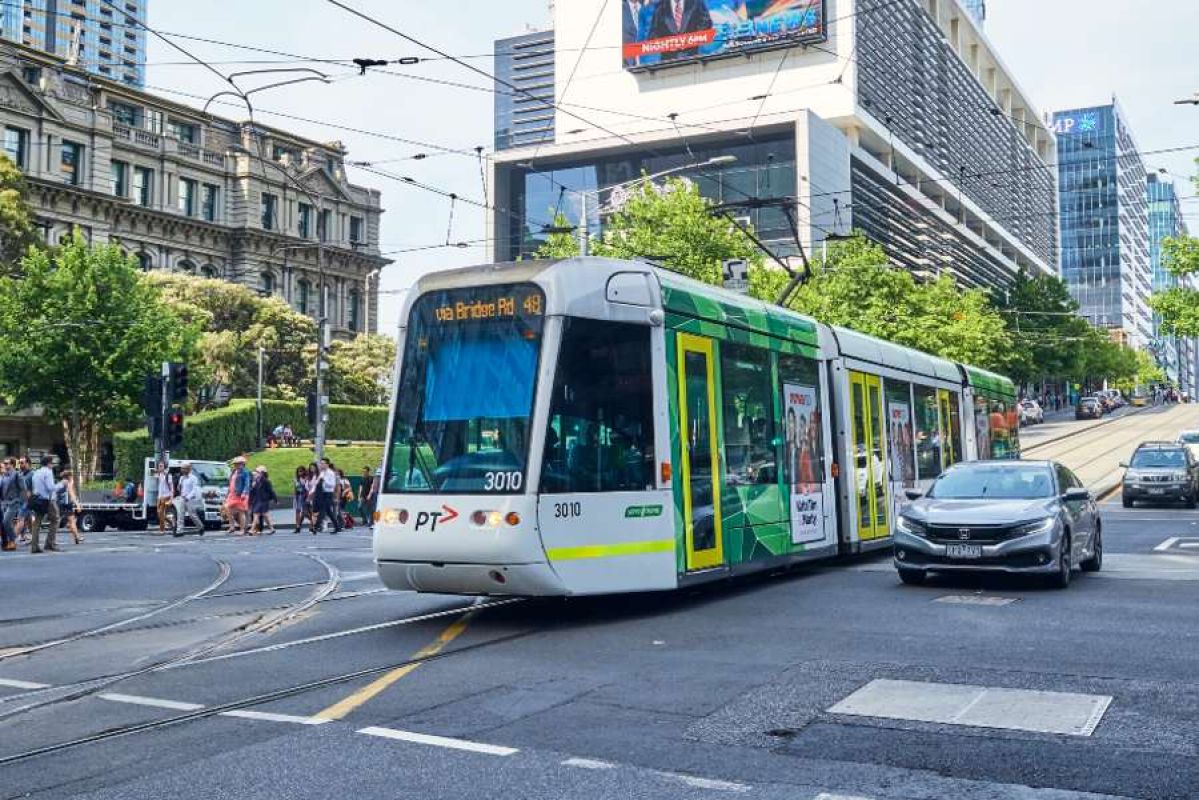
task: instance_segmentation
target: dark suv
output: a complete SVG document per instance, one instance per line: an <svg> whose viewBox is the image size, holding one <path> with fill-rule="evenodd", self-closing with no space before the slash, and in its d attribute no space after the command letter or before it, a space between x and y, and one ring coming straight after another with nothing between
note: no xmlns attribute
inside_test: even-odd
<svg viewBox="0 0 1199 800"><path fill-rule="evenodd" d="M1122 494L1124 508L1130 507L1137 501L1175 501L1184 503L1188 508L1195 508L1199 495L1199 465L1186 446L1172 442L1145 442L1138 446L1129 462L1120 464L1126 469L1123 479Z"/></svg>

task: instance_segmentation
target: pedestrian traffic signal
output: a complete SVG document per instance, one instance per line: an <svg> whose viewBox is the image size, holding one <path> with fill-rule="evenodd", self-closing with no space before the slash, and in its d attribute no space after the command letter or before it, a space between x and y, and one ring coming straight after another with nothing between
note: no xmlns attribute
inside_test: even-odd
<svg viewBox="0 0 1199 800"><path fill-rule="evenodd" d="M186 364L178 363L171 363L169 373L169 402L173 404L185 404L188 398L188 368Z"/></svg>
<svg viewBox="0 0 1199 800"><path fill-rule="evenodd" d="M181 410L175 409L167 413L165 429L165 445L166 449L172 449L178 447L183 443L184 424L184 414Z"/></svg>

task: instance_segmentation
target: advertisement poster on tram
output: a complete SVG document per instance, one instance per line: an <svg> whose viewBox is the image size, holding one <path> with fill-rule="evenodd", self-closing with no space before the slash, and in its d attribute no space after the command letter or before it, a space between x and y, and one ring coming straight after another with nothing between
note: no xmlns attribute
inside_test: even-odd
<svg viewBox="0 0 1199 800"><path fill-rule="evenodd" d="M916 487L911 407L908 403L892 402L888 404L888 425L889 475L894 518L907 503L903 490Z"/></svg>
<svg viewBox="0 0 1199 800"><path fill-rule="evenodd" d="M821 468L819 459L821 430L816 388L789 384L784 384L786 431L785 448L786 474L790 489L790 517L793 545L823 540L823 488L819 472Z"/></svg>

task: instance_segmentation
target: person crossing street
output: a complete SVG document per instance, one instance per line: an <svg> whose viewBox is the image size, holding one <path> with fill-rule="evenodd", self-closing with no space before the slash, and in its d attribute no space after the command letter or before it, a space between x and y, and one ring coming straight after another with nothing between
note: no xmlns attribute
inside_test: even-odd
<svg viewBox="0 0 1199 800"><path fill-rule="evenodd" d="M203 499L200 480L194 473L190 462L184 462L180 467L180 478L178 484L178 493L175 501L176 511L176 523L174 536L182 536L190 523L202 534L204 530L204 522L200 515L200 511L203 507Z"/></svg>
<svg viewBox="0 0 1199 800"><path fill-rule="evenodd" d="M45 550L57 552L61 549L57 545L57 536L60 519L56 502L57 486L53 470L53 456L46 455L41 458L41 466L32 475L31 490L29 505L32 514L29 524L29 531L31 538L31 553L40 553L44 551L40 543L40 529L43 522L48 522L48 529L45 541Z"/></svg>

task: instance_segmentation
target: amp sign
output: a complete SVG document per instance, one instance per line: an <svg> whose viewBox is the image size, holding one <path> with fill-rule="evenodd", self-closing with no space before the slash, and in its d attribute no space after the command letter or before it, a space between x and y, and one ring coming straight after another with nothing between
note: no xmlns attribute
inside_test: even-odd
<svg viewBox="0 0 1199 800"><path fill-rule="evenodd" d="M1071 135L1097 132L1099 127L1099 119L1095 113L1088 112L1074 115L1064 115L1056 117L1053 124L1053 129L1056 135Z"/></svg>

